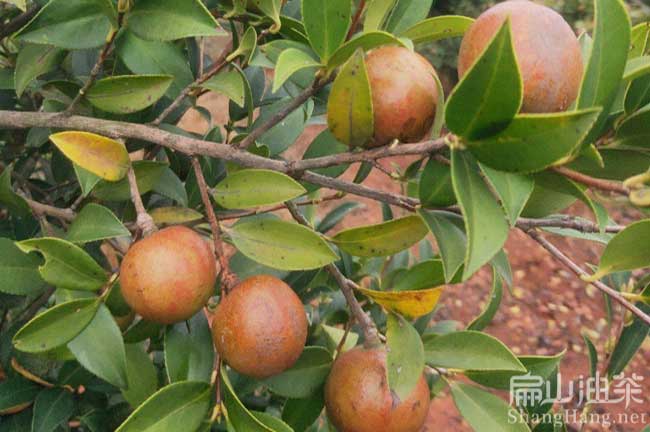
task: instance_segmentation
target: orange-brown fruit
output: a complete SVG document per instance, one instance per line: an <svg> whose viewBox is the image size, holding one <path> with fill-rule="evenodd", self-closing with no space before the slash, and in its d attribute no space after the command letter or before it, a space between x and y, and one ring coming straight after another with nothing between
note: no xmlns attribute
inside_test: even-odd
<svg viewBox="0 0 650 432"><path fill-rule="evenodd" d="M260 275L250 277L240 283L222 299L213 317L212 326L213 339L218 352L231 367L240 373L260 379L275 375L291 367L301 355L307 338L308 328L306 314L301 301L292 289L280 279L269 275Z"/></svg>
<svg viewBox="0 0 650 432"><path fill-rule="evenodd" d="M523 80L524 92L522 112L533 113L557 112L566 110L577 97L583 73L583 64L579 42L571 28L561 15L549 8L526 0L510 0L498 4L484 12L470 27L464 36L460 49L458 65L459 76L462 77L480 56L507 17L511 20L512 34L516 57Z"/></svg>
<svg viewBox="0 0 650 432"><path fill-rule="evenodd" d="M123 297L132 309L146 320L164 324L174 323L188 319L201 309L213 293L216 276L216 268L215 257L208 244L199 234L184 226L173 226L156 232L132 245L122 261L120 273L120 284Z"/></svg>
<svg viewBox="0 0 650 432"><path fill-rule="evenodd" d="M429 403L429 389L423 374L412 393L406 400L400 401L390 390L387 379L386 358L386 351L384 347L370 348L357 347L339 355L333 366L325 387L325 404L328 416L333 425L341 432L418 432L426 419Z"/></svg>

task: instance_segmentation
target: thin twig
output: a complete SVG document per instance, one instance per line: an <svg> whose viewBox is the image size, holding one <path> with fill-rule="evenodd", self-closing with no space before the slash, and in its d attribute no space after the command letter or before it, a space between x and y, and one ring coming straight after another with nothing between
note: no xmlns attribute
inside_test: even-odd
<svg viewBox="0 0 650 432"><path fill-rule="evenodd" d="M130 189L131 199L134 205L136 212L136 223L145 237L156 231L156 227L153 219L147 212L144 206L139 190L134 170L132 166L131 166L128 171L127 175Z"/></svg>
<svg viewBox="0 0 650 432"><path fill-rule="evenodd" d="M41 6L37 4L33 4L28 10L23 13L19 15L9 22L3 26L0 30L0 39L2 39L13 34L29 22L40 10Z"/></svg>
<svg viewBox="0 0 650 432"><path fill-rule="evenodd" d="M589 276L589 274L569 258L555 246L534 230L527 230L526 233L543 247L555 258L567 267L579 277L585 276ZM618 291L599 281L595 281L590 283L599 290L610 297L648 325L650 325L650 316L636 306L625 299Z"/></svg>
<svg viewBox="0 0 650 432"><path fill-rule="evenodd" d="M236 276L230 270L228 260L224 251L221 230L209 196L208 187L204 177L200 163L197 157L193 157L191 161L201 196L207 215L208 220L211 228L216 256L220 264L220 272L224 291L228 293L237 280Z"/></svg>
<svg viewBox="0 0 650 432"><path fill-rule="evenodd" d="M348 32L346 38L347 41L353 36L357 29L360 21L361 16L365 7L366 0L360 0L357 8L354 15Z"/></svg>
<svg viewBox="0 0 650 432"><path fill-rule="evenodd" d="M63 209L52 206L45 204L40 203L28 198L24 198L28 205L35 213L55 217L66 222L71 222L76 216L75 212L70 209Z"/></svg>
<svg viewBox="0 0 650 432"><path fill-rule="evenodd" d="M562 216L538 219L524 218L519 218L517 221L516 226L524 230L529 230L537 227L542 228L546 227L553 228L559 228L570 229L584 233L597 233L601 232L600 227L596 224L587 220L577 218L567 215L560 215ZM604 232L609 233L617 233L623 230L626 226L616 225L605 226Z"/></svg>
<svg viewBox="0 0 650 432"><path fill-rule="evenodd" d="M592 177L570 169L565 167L556 167L552 170L572 180L590 187L604 191L611 192L627 196L630 190L618 182Z"/></svg>
<svg viewBox="0 0 650 432"><path fill-rule="evenodd" d="M239 219L244 217L267 213L285 209L288 207L283 203L267 208L257 209L245 211L233 212L226 212L217 215L217 220L228 220ZM317 205L326 202L341 199L345 197L345 194L337 192L330 195L320 198L295 202L294 204L299 207L304 206Z"/></svg>
<svg viewBox="0 0 650 432"><path fill-rule="evenodd" d="M328 264L325 268L334 278L339 286L344 296L354 318L360 325L364 334L364 346L370 347L380 343L378 332L374 323L362 308L355 296L352 287L354 283L344 276L334 264ZM293 218L300 224L310 227L309 223L300 212L296 205L288 200L286 205Z"/></svg>

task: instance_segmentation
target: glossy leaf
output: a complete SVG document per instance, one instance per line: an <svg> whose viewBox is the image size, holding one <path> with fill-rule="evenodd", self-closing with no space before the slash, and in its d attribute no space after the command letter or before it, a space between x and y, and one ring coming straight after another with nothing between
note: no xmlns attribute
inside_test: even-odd
<svg viewBox="0 0 650 432"><path fill-rule="evenodd" d="M469 142L468 147L474 156L481 162L491 167L502 171L523 173L536 172L563 161L577 149L591 129L599 115L601 109L589 109L580 111L552 114L525 114L517 116L504 130L490 137Z"/></svg>
<svg viewBox="0 0 650 432"><path fill-rule="evenodd" d="M363 53L360 49L354 55L342 69L333 83L328 102L328 124L332 133L346 144L352 147L365 145L371 139L374 133L374 120L371 91Z"/></svg>
<svg viewBox="0 0 650 432"><path fill-rule="evenodd" d="M423 260L403 272L400 273L398 278L392 283L392 289L396 291L414 291L436 287L445 284L444 271L442 261L438 259Z"/></svg>
<svg viewBox="0 0 650 432"><path fill-rule="evenodd" d="M108 112L122 114L137 112L142 110L150 106L160 99L167 91L173 82L173 77L169 75L125 75L123 76L115 76L99 80L89 89L85 96L91 104L100 109Z"/></svg>
<svg viewBox="0 0 650 432"><path fill-rule="evenodd" d="M72 2L65 0L50 0L39 12L17 35L23 41L40 44L46 44L68 49L84 49L97 47L104 44L110 32L117 27L117 15L111 0L80 0Z"/></svg>
<svg viewBox="0 0 650 432"><path fill-rule="evenodd" d="M389 314L387 321L387 360L386 358L389 388L402 400L406 400L415 388L423 373L424 367L424 350L422 342L417 331L410 323L400 316L393 314Z"/></svg>
<svg viewBox="0 0 650 432"><path fill-rule="evenodd" d="M623 75L622 79L627 81L628 80L633 80L637 78L641 77L650 73L650 55L645 56L637 57L627 62Z"/></svg>
<svg viewBox="0 0 650 432"><path fill-rule="evenodd" d="M234 426L238 430L250 432L275 432L273 429L266 426L247 409L239 399L233 388L225 368L221 368L221 378L223 382L224 402L228 415L228 419Z"/></svg>
<svg viewBox="0 0 650 432"><path fill-rule="evenodd" d="M108 181L117 181L125 177L130 165L129 156L124 144L109 138L88 132L74 131L54 133L49 138L66 157L76 164L95 175Z"/></svg>
<svg viewBox="0 0 650 432"><path fill-rule="evenodd" d="M402 36L404 31L419 22L426 19L430 11L433 4L433 0L397 0L392 12L385 27L388 32Z"/></svg>
<svg viewBox="0 0 650 432"><path fill-rule="evenodd" d="M405 291L383 291L371 290L363 288L357 288L357 290L388 310L410 318L416 318L425 315L433 310L436 306L443 290L444 286L440 287L413 291L403 290Z"/></svg>
<svg viewBox="0 0 650 432"><path fill-rule="evenodd" d="M45 283L41 277L39 271L39 267L43 262L36 254L26 254L17 247L12 240L4 238L0 238L0 255L2 258L0 261L0 292L16 295L32 295L40 293L45 288Z"/></svg>
<svg viewBox="0 0 650 432"><path fill-rule="evenodd" d="M18 216L24 216L30 214L30 209L27 203L23 197L15 193L12 186L11 178L13 170L13 166L12 165L6 167L0 175L0 203L7 207L10 212Z"/></svg>
<svg viewBox="0 0 650 432"><path fill-rule="evenodd" d="M200 425L208 412L210 404L210 386L202 382L183 381L165 386L150 397L131 414L120 426L116 432L152 432L178 430L196 430Z"/></svg>
<svg viewBox="0 0 650 432"><path fill-rule="evenodd" d="M145 40L166 41L198 36L213 36L222 34L218 23L200 0L187 0L180 2L173 0L139 0L126 16L127 27L132 32Z"/></svg>
<svg viewBox="0 0 650 432"><path fill-rule="evenodd" d="M482 55L478 58L455 88L449 97L446 108L446 125L454 133L470 140L475 140L491 136L506 128L520 109L523 96L523 86L511 36L511 28L510 21L506 20L487 46Z"/></svg>
<svg viewBox="0 0 650 432"><path fill-rule="evenodd" d="M463 276L463 280L467 279L483 265L489 261L503 246L507 240L509 228L503 211L479 174L476 162L468 154L453 150L452 155L452 179L455 192L458 202L463 214L468 239Z"/></svg>
<svg viewBox="0 0 650 432"><path fill-rule="evenodd" d="M393 7L395 6L396 0L371 0L368 4L365 15L363 30L365 33L382 29L391 12Z"/></svg>
<svg viewBox="0 0 650 432"><path fill-rule="evenodd" d="M183 224L198 221L204 218L200 212L189 208L179 207L159 207L149 212L154 221L158 225L170 225Z"/></svg>
<svg viewBox="0 0 650 432"><path fill-rule="evenodd" d="M254 27L248 27L241 38L239 44L235 50L226 58L227 61L231 61L238 57L242 57L242 63L247 64L249 63L257 46L257 33Z"/></svg>
<svg viewBox="0 0 650 432"><path fill-rule="evenodd" d="M60 388L51 388L42 391L37 397L34 404L34 411L32 423L32 432L49 432L55 430L62 422L66 421L72 416L74 408L74 402L72 394L66 389Z"/></svg>
<svg viewBox="0 0 650 432"><path fill-rule="evenodd" d="M31 353L46 352L63 345L73 339L87 327L95 315L100 303L94 298L86 298L71 301L57 305L36 316L19 330L13 338L13 343L17 350Z"/></svg>
<svg viewBox="0 0 650 432"><path fill-rule="evenodd" d="M415 44L435 41L448 38L462 36L474 21L472 18L461 16L446 15L427 19L419 22L401 33L400 36L406 37L412 40Z"/></svg>
<svg viewBox="0 0 650 432"><path fill-rule="evenodd" d="M106 306L101 304L93 319L81 333L68 343L68 347L80 364L89 371L106 381L120 388L127 388L128 384L125 348L120 330Z"/></svg>
<svg viewBox="0 0 650 432"><path fill-rule="evenodd" d="M332 362L332 356L328 350L317 346L305 347L301 355L292 367L281 373L263 381L263 383L269 387L273 393L289 398L308 398L322 388L329 373Z"/></svg>
<svg viewBox="0 0 650 432"><path fill-rule="evenodd" d="M128 388L122 390L122 394L132 407L137 407L153 394L155 393L158 387L158 379L157 370L148 354L143 346L135 344L125 345L126 363L126 369Z"/></svg>
<svg viewBox="0 0 650 432"><path fill-rule="evenodd" d="M451 170L450 166L442 163L431 157L425 166L419 181L419 197L421 202L424 207L432 207L437 208L450 206L456 203L456 199L451 180Z"/></svg>
<svg viewBox="0 0 650 432"><path fill-rule="evenodd" d="M279 203L290 200L303 194L307 191L296 181L285 174L274 171L259 169L247 169L236 171L230 174L214 188L213 194L216 202L224 208L231 209L251 208Z"/></svg>
<svg viewBox="0 0 650 432"><path fill-rule="evenodd" d="M186 381L200 381L209 382L212 371L215 353L208 321L204 313L200 311L187 321L167 326L164 342L164 350L166 370L169 382Z"/></svg>
<svg viewBox="0 0 650 432"><path fill-rule="evenodd" d="M109 209L98 204L90 203L83 208L76 217L68 230L66 237L67 240L74 243L85 243L105 239L117 237L130 236L130 232Z"/></svg>
<svg viewBox="0 0 650 432"><path fill-rule="evenodd" d="M514 226L534 188L534 180L530 177L522 175L498 171L486 166L481 165L481 169L499 197L502 205L508 216L511 226Z"/></svg>
<svg viewBox="0 0 650 432"><path fill-rule="evenodd" d="M494 269L493 272L492 288L485 307L481 313L467 325L467 330L481 331L489 325L496 314L501 303L503 292L503 284L500 277Z"/></svg>
<svg viewBox="0 0 650 432"><path fill-rule="evenodd" d="M248 257L260 263L276 269L287 270L304 270L318 268L335 261L338 257L326 242L317 234L309 228L293 223L270 219L259 219L239 223L232 228L230 235L236 248Z"/></svg>
<svg viewBox="0 0 650 432"><path fill-rule="evenodd" d="M424 342L425 357L427 364L438 367L478 371L518 371L526 373L526 369L513 353L499 340L487 334L475 331L461 331L427 338Z"/></svg>
<svg viewBox="0 0 650 432"><path fill-rule="evenodd" d="M325 63L344 41L347 34L351 19L351 3L346 0L301 0L301 10L306 33L311 45L314 50L320 57Z"/></svg>
<svg viewBox="0 0 650 432"><path fill-rule="evenodd" d="M295 73L301 70L308 69L314 69L318 67L319 63L313 59L310 55L299 49L290 48L283 51L278 58L276 65L272 90L274 93L281 88L284 83Z"/></svg>
<svg viewBox="0 0 650 432"><path fill-rule="evenodd" d="M465 233L462 229L462 220L458 215L451 213L439 211L431 211L419 210L418 212L429 229L435 237L439 248L445 274L445 278L448 283L451 280L463 263L466 255L466 245L467 241Z"/></svg>
<svg viewBox="0 0 650 432"><path fill-rule="evenodd" d="M208 89L222 94L226 96L239 106L243 108L246 102L246 87L245 78L238 70L234 69L229 71L225 71L220 73L206 81L201 86Z"/></svg>
<svg viewBox="0 0 650 432"><path fill-rule="evenodd" d="M347 61L352 57L360 47L362 51L366 51L384 45L393 45L406 46L404 42L393 35L389 33L378 31L363 34L350 40L339 47L327 61L327 67L329 71L333 70Z"/></svg>
<svg viewBox="0 0 650 432"><path fill-rule="evenodd" d="M339 232L332 239L340 248L355 256L371 257L378 256L388 256L409 248L418 242L427 234L428 230L420 218L416 216L409 216L378 224L353 228Z"/></svg>
<svg viewBox="0 0 650 432"><path fill-rule="evenodd" d="M44 74L56 68L62 61L65 56L65 51L56 47L47 45L36 45L28 44L19 51L16 61L15 76L15 86L16 94L20 97L29 84L35 79Z"/></svg>
<svg viewBox="0 0 650 432"><path fill-rule="evenodd" d="M471 425L473 429L488 432L529 432L530 429L519 413L500 398L476 387L458 382L454 382L450 386L454 401L463 418ZM515 418L514 422L510 419Z"/></svg>
<svg viewBox="0 0 650 432"><path fill-rule="evenodd" d="M631 224L612 238L601 255L600 263L596 273L588 278L589 281L594 281L599 279L608 274L626 270L631 270L639 268L650 267L650 219L645 219Z"/></svg>

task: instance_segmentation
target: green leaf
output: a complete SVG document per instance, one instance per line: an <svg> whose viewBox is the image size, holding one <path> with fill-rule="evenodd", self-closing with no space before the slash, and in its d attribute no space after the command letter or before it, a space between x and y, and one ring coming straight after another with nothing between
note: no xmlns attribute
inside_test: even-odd
<svg viewBox="0 0 650 432"><path fill-rule="evenodd" d="M0 382L0 415L12 413L19 409L30 405L34 400L42 389L40 386L17 375L14 375ZM15 432L24 432L19 429Z"/></svg>
<svg viewBox="0 0 650 432"><path fill-rule="evenodd" d="M106 306L101 304L90 324L77 336L68 343L68 347L80 364L89 371L111 384L121 388L128 388L126 357L124 343L120 330Z"/></svg>
<svg viewBox="0 0 650 432"><path fill-rule="evenodd" d="M67 240L74 243L85 243L110 238L126 236L130 236L130 232L109 209L98 204L90 203L81 210L70 226L66 238Z"/></svg>
<svg viewBox="0 0 650 432"><path fill-rule="evenodd" d="M326 128L313 140L303 155L303 159L307 159L320 157L343 153L349 151L349 147L338 141L334 136L329 129ZM336 178L343 174L349 168L350 164L342 164L324 168L319 168L311 170L316 173L330 177ZM303 181L303 185L309 193L319 189L321 187Z"/></svg>
<svg viewBox="0 0 650 432"><path fill-rule="evenodd" d="M406 400L413 391L422 376L424 368L424 350L422 342L416 329L407 321L403 317L391 313L388 315L386 336L387 340L387 363L388 383L392 392L396 393L400 400Z"/></svg>
<svg viewBox="0 0 650 432"><path fill-rule="evenodd" d="M425 361L431 366L476 371L518 371L526 373L526 369L513 353L499 340L487 334L475 331L460 331L439 336L435 335L424 340Z"/></svg>
<svg viewBox="0 0 650 432"><path fill-rule="evenodd" d="M157 184L168 167L166 163L145 160L133 162L133 166L139 191L142 195L152 190ZM93 195L97 198L104 201L125 201L130 200L130 190L127 177L115 182L100 181L94 189Z"/></svg>
<svg viewBox="0 0 650 432"><path fill-rule="evenodd" d="M74 402L72 394L68 390L61 388L50 388L42 391L37 397L34 404L34 412L32 422L32 432L49 432L54 430L62 423L72 416L74 408Z"/></svg>
<svg viewBox="0 0 650 432"><path fill-rule="evenodd" d="M607 371L610 378L621 373L639 350L650 333L650 327L636 316L631 324L625 326L622 331L613 350ZM650 306L637 301L637 306L647 314L650 314ZM647 287L644 291L643 295L650 296L650 287Z"/></svg>
<svg viewBox="0 0 650 432"><path fill-rule="evenodd" d="M517 358L525 368L527 374L534 376L540 377L545 380L551 379L558 374L559 366L566 353L566 350L552 356L522 356ZM478 384L488 387L501 390L510 390L511 383L511 379L516 376L522 376L525 372L517 371L464 371L466 376Z"/></svg>
<svg viewBox="0 0 650 432"><path fill-rule="evenodd" d="M270 31L274 33L280 30L281 24L280 14L283 3L282 0L248 0L247 2L249 6L257 9L272 20L274 24L270 27Z"/></svg>
<svg viewBox="0 0 650 432"><path fill-rule="evenodd" d="M481 331L489 325L496 314L501 303L503 292L503 285L500 277L493 268L493 275L492 288L486 305L482 312L473 320L467 325L467 330Z"/></svg>
<svg viewBox="0 0 650 432"><path fill-rule="evenodd" d="M182 90L193 82L193 75L187 60L179 48L171 42L147 41L138 37L130 31L122 31L116 41L116 53L129 70L135 74L142 75L162 75L173 76L174 79L167 92L168 97L176 98ZM141 54L147 52L146 56Z"/></svg>
<svg viewBox="0 0 650 432"><path fill-rule="evenodd" d="M65 55L65 51L54 46L26 44L19 52L16 60L15 77L15 86L16 94L20 97L29 84L38 77L54 69L61 64Z"/></svg>
<svg viewBox="0 0 650 432"><path fill-rule="evenodd" d="M424 207L431 207L435 208L451 206L456 203L456 196L455 196L451 179L451 167L438 161L434 158L430 158L425 166L419 181L419 196L421 203Z"/></svg>
<svg viewBox="0 0 650 432"><path fill-rule="evenodd" d="M40 274L45 281L57 287L66 289L94 291L100 289L108 280L106 273L84 250L73 244L64 240L56 238L35 238L16 243L19 248L25 252L37 251L45 257L45 264L39 267Z"/></svg>
<svg viewBox="0 0 650 432"><path fill-rule="evenodd" d="M363 53L360 49L345 65L339 73L332 86L327 107L328 115L327 119L329 128L335 137L351 147L362 146L372 139L374 132L374 121L371 90Z"/></svg>
<svg viewBox="0 0 650 432"><path fill-rule="evenodd" d="M231 61L238 57L242 57L242 63L247 64L249 63L256 49L257 45L257 33L254 27L248 27L241 38L238 46L231 54L227 56L226 61L230 62Z"/></svg>
<svg viewBox="0 0 650 432"><path fill-rule="evenodd" d="M125 75L123 76L114 76L97 81L87 92L86 97L91 104L100 109L108 112L122 114L137 112L142 110L150 106L160 99L167 91L173 82L174 77L169 75Z"/></svg>
<svg viewBox="0 0 650 432"><path fill-rule="evenodd" d="M623 75L630 45L631 23L624 4L622 0L595 0L595 20L592 49L586 65L584 74L576 104L577 109L596 107L602 107L599 119L585 143L591 143L592 137L596 137L604 123L610 107L614 101Z"/></svg>
<svg viewBox="0 0 650 432"><path fill-rule="evenodd" d="M616 234L610 241L601 255L600 263L597 272L588 278L589 281L594 281L599 279L610 273L647 267L650 267L650 219L645 219L628 225L624 230Z"/></svg>
<svg viewBox="0 0 650 432"><path fill-rule="evenodd" d="M80 0L71 2L67 0L50 0L39 12L17 35L19 39L30 43L53 45L61 48L72 49L85 49L98 47L104 44L110 32L117 27L117 14L110 0Z"/></svg>
<svg viewBox="0 0 650 432"><path fill-rule="evenodd" d="M601 109L597 109L548 114L524 114L516 116L512 122L502 131L490 137L469 142L468 147L474 156L481 162L501 171L525 173L540 171L550 166L561 162L573 153L581 144L598 117Z"/></svg>
<svg viewBox="0 0 650 432"><path fill-rule="evenodd" d="M153 188L154 191L175 201L182 206L188 206L188 199L187 192L183 183L172 169L168 165L161 173Z"/></svg>
<svg viewBox="0 0 650 432"><path fill-rule="evenodd" d="M598 353L596 347L592 341L587 335L583 333L582 336L586 346L589 357L590 371L590 377L596 377L598 370Z"/></svg>
<svg viewBox="0 0 650 432"><path fill-rule="evenodd" d="M200 426L210 407L211 390L208 384L201 382L184 381L165 386L149 398L132 413L120 426L116 432L158 432L179 430L194 431Z"/></svg>
<svg viewBox="0 0 650 432"><path fill-rule="evenodd" d="M506 128L520 109L523 99L523 84L516 58L512 40L510 20L507 19L488 45L483 53L470 68L449 96L446 108L446 125L454 133L470 140L475 140L493 135Z"/></svg>
<svg viewBox="0 0 650 432"><path fill-rule="evenodd" d="M469 17L448 15L430 18L419 22L401 33L400 36L406 37L412 40L416 44L430 42L448 38L462 36L475 20Z"/></svg>
<svg viewBox="0 0 650 432"><path fill-rule="evenodd" d="M13 345L20 351L33 353L46 352L63 345L73 339L87 327L95 315L100 304L96 298L84 298L60 304L36 316L21 328L13 338Z"/></svg>
<svg viewBox="0 0 650 432"><path fill-rule="evenodd" d="M43 291L45 284L39 273L39 267L43 261L33 254L26 254L17 247L12 240L4 238L0 238L0 255L2 258L0 261L0 291L6 293L16 295L34 295Z"/></svg>
<svg viewBox="0 0 650 432"><path fill-rule="evenodd" d="M22 11L25 12L27 8L27 0L0 0L6 3L12 4Z"/></svg>
<svg viewBox="0 0 650 432"><path fill-rule="evenodd" d="M235 247L248 257L260 263L273 268L284 270L303 270L319 268L335 261L338 257L326 242L317 234L307 227L293 223L271 219L258 219L237 223L229 232Z"/></svg>
<svg viewBox="0 0 650 432"><path fill-rule="evenodd" d="M440 253L445 273L445 278L448 283L454 276L463 263L466 255L466 245L467 241L465 233L462 228L462 219L456 214L440 211L427 211L420 209L418 212L431 232L435 237Z"/></svg>
<svg viewBox="0 0 650 432"><path fill-rule="evenodd" d="M225 71L218 74L202 84L200 85L204 88L223 94L239 106L244 108L246 103L246 85L245 78L237 68L229 71Z"/></svg>
<svg viewBox="0 0 650 432"><path fill-rule="evenodd" d="M378 31L363 34L354 38L340 46L327 61L327 67L330 72L344 63L355 54L355 53L360 47L363 51L367 51L373 48L384 45L398 45L407 47L404 41L401 40L389 33Z"/></svg>
<svg viewBox="0 0 650 432"><path fill-rule="evenodd" d="M650 105L647 106L628 117L622 122L616 131L616 138L613 144L619 146L624 146L644 148L650 148Z"/></svg>
<svg viewBox="0 0 650 432"><path fill-rule="evenodd" d="M203 215L199 212L190 208L176 207L159 207L149 212L156 225L172 225L183 224L196 221L203 219Z"/></svg>
<svg viewBox="0 0 650 432"><path fill-rule="evenodd" d="M273 429L266 426L244 406L237 396L233 388L225 368L221 368L221 377L223 382L224 402L228 415L228 419L237 431L256 432L275 432Z"/></svg>
<svg viewBox="0 0 650 432"><path fill-rule="evenodd" d="M481 165L481 169L499 197L512 227L514 226L534 188L534 180L530 177L522 175L504 172L495 170L487 166Z"/></svg>
<svg viewBox="0 0 650 432"><path fill-rule="evenodd" d="M625 68L622 79L625 81L632 80L641 77L650 73L650 55L638 57L628 61Z"/></svg>
<svg viewBox="0 0 650 432"><path fill-rule="evenodd" d="M187 321L167 326L164 341L164 350L166 370L169 382L186 381L199 381L210 382L215 353L208 321L204 313L200 311Z"/></svg>
<svg viewBox="0 0 650 432"><path fill-rule="evenodd" d="M230 174L214 188L213 195L217 203L226 209L234 209L251 208L279 203L293 199L305 193L305 188L292 178L285 174L274 171L259 169L244 169Z"/></svg>
<svg viewBox="0 0 650 432"><path fill-rule="evenodd" d="M392 10L397 0L372 0L367 4L363 30L365 33L382 29Z"/></svg>
<svg viewBox="0 0 650 432"><path fill-rule="evenodd" d="M271 429L275 432L294 432L292 428L279 418L265 412L252 411L251 414L259 421L265 426Z"/></svg>
<svg viewBox="0 0 650 432"><path fill-rule="evenodd" d="M327 341L327 347L333 354L337 349L343 338L346 332L344 329L323 324L320 324ZM353 331L349 331L340 352L344 352L355 347L359 339L359 335Z"/></svg>
<svg viewBox="0 0 650 432"><path fill-rule="evenodd" d="M298 138L305 127L306 119L306 114L304 108L294 110L281 122L277 124L262 135L257 141L257 143L268 147L272 156L280 154L292 145ZM260 110L260 114L252 125L252 129L254 129L285 108L292 101L288 97L277 101L272 104L263 106Z"/></svg>
<svg viewBox="0 0 650 432"><path fill-rule="evenodd" d="M294 48L290 48L283 51L278 58L275 69L274 80L272 90L273 93L280 89L285 82L295 73L304 69L315 69L321 65L309 55L302 50Z"/></svg>
<svg viewBox="0 0 650 432"><path fill-rule="evenodd" d="M137 407L153 394L155 393L158 387L158 381L157 370L148 354L142 345L134 344L125 344L126 364L126 369L128 389L122 389L122 394L132 407Z"/></svg>
<svg viewBox="0 0 650 432"><path fill-rule="evenodd" d="M129 30L144 40L163 41L169 41L187 37L206 36L213 36L221 34L220 26L200 0L187 0L180 2L173 0L138 0L125 18Z"/></svg>
<svg viewBox="0 0 650 432"><path fill-rule="evenodd" d="M317 394L307 399L288 399L285 404L282 411L282 419L297 432L303 432L309 428L319 417L323 409L324 405L323 395Z"/></svg>
<svg viewBox="0 0 650 432"><path fill-rule="evenodd" d="M74 163L73 162L73 167L79 184L83 195L85 198L93 190L96 185L101 179L100 177Z"/></svg>
<svg viewBox="0 0 650 432"><path fill-rule="evenodd" d="M636 58L643 55L646 51L646 50L650 35L650 27L649 22L642 22L632 27L631 34L631 45L630 50L628 54L628 59Z"/></svg>
<svg viewBox="0 0 650 432"><path fill-rule="evenodd" d="M428 259L420 262L414 265L410 268L404 271L399 273L399 277L392 283L392 290L397 291L414 291L432 288L445 284L445 279L443 265L441 259Z"/></svg>
<svg viewBox="0 0 650 432"><path fill-rule="evenodd" d="M487 263L503 247L508 236L509 228L503 211L478 172L478 166L471 156L464 152L453 150L451 159L453 187L463 214L468 241L463 276L463 280L467 279L483 265Z"/></svg>
<svg viewBox="0 0 650 432"><path fill-rule="evenodd" d="M24 198L16 194L13 189L11 181L11 175L13 171L13 166L9 164L0 175L0 203L7 207L10 213L20 216L25 216L30 214L30 208Z"/></svg>
<svg viewBox="0 0 650 432"><path fill-rule="evenodd" d="M454 382L450 386L454 401L463 418L471 425L474 430L484 432L525 432L530 430L520 414L498 397L493 395L478 388L458 382Z"/></svg>
<svg viewBox="0 0 650 432"><path fill-rule="evenodd" d="M351 20L351 3L347 0L301 0L301 10L306 33L312 47L319 56L322 61L326 62L345 40Z"/></svg>
<svg viewBox="0 0 650 432"><path fill-rule="evenodd" d="M332 356L328 350L324 348L316 346L305 347L301 355L293 366L287 370L279 374L264 380L263 383L269 387L272 392L287 398L308 398L322 388L329 373L332 362Z"/></svg>
<svg viewBox="0 0 650 432"><path fill-rule="evenodd" d="M433 0L397 0L396 4L391 14L385 27L388 32L402 36L405 30L411 27L417 23L427 18L433 4Z"/></svg>
<svg viewBox="0 0 650 432"><path fill-rule="evenodd" d="M624 107L625 113L629 115L640 108L650 104L650 76L646 75L631 82L625 94Z"/></svg>
<svg viewBox="0 0 650 432"><path fill-rule="evenodd" d="M426 226L419 217L412 215L378 224L354 228L342 231L335 235L332 239L341 249L353 255L365 257L388 256L409 248L424 238L428 231Z"/></svg>

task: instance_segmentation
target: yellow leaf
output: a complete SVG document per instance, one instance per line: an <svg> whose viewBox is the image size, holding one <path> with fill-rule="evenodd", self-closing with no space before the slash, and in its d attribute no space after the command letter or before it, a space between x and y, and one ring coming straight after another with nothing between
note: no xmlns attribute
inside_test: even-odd
<svg viewBox="0 0 650 432"><path fill-rule="evenodd" d="M167 225L182 224L203 219L203 215L193 209L181 207L161 207L155 209L150 212L151 217L153 218L156 225L160 225L164 224Z"/></svg>
<svg viewBox="0 0 650 432"><path fill-rule="evenodd" d="M424 315L432 311L437 304L444 287L444 286L422 290L408 291L382 291L370 290L363 288L356 289L390 311L396 312L404 316L411 318L416 318Z"/></svg>
<svg viewBox="0 0 650 432"><path fill-rule="evenodd" d="M76 131L68 131L50 135L50 139L64 155L76 164L96 175L108 181L117 181L123 178L127 173L130 163L128 153L123 143L92 133Z"/></svg>

